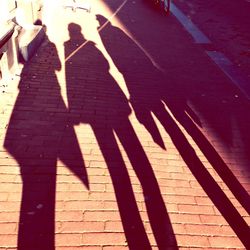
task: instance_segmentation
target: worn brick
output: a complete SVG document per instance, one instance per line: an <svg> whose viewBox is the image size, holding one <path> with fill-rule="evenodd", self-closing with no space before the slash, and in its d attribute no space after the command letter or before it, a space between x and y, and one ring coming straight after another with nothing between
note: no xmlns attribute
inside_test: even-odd
<svg viewBox="0 0 250 250"><path fill-rule="evenodd" d="M105 246L104 245L103 250L126 250L129 248L126 246Z"/></svg>
<svg viewBox="0 0 250 250"><path fill-rule="evenodd" d="M56 247L57 250L84 250L82 249L91 250L102 250L102 247L100 246L83 246L85 247L81 246L72 246L74 247L68 246L64 246L62 247Z"/></svg>
<svg viewBox="0 0 250 250"><path fill-rule="evenodd" d="M212 206L204 206L200 205L200 206L195 205L191 205L182 204L178 205L178 207L179 211L183 213L196 214L200 214L200 215L204 214L208 214L213 215L215 214L214 210Z"/></svg>
<svg viewBox="0 0 250 250"><path fill-rule="evenodd" d="M55 245L58 246L81 246L82 240L82 234L70 233L71 234L65 233L55 234Z"/></svg>
<svg viewBox="0 0 250 250"><path fill-rule="evenodd" d="M84 221L105 221L120 220L120 217L119 212L109 211L88 211L84 212Z"/></svg>
<svg viewBox="0 0 250 250"><path fill-rule="evenodd" d="M228 225L228 224L224 218L224 217L216 215L200 215L200 218L202 223L211 224L224 225Z"/></svg>
<svg viewBox="0 0 250 250"><path fill-rule="evenodd" d="M105 231L112 232L124 232L122 224L120 221L108 221L106 222L105 223Z"/></svg>
<svg viewBox="0 0 250 250"><path fill-rule="evenodd" d="M17 229L17 223L8 223L4 222L6 223L0 223L0 235L3 234L15 234Z"/></svg>
<svg viewBox="0 0 250 250"><path fill-rule="evenodd" d="M104 230L104 222L97 221L93 222L81 221L83 222L62 222L58 229L58 232L63 233L75 233L92 232L103 232Z"/></svg>
<svg viewBox="0 0 250 250"><path fill-rule="evenodd" d="M185 204L196 204L196 202L193 196L190 195L192 194L190 194L185 196L181 195L167 195L165 198L166 202L168 203Z"/></svg>
<svg viewBox="0 0 250 250"><path fill-rule="evenodd" d="M17 240L17 236L13 234L0 234L0 246L8 248L13 247L17 246L16 245Z"/></svg>
<svg viewBox="0 0 250 250"><path fill-rule="evenodd" d="M66 201L64 207L64 208L66 211L75 210L83 210L81 211L90 210L99 210L104 208L104 202L102 201L91 201L85 200L87 201Z"/></svg>
<svg viewBox="0 0 250 250"><path fill-rule="evenodd" d="M224 247L226 243L226 247L229 248L244 248L244 246L241 242L237 237L227 237L215 236L213 237L209 237L208 239L212 247L216 248L219 247Z"/></svg>
<svg viewBox="0 0 250 250"><path fill-rule="evenodd" d="M56 212L56 221L79 221L79 222L83 220L83 211L81 210L77 211L60 211Z"/></svg>
<svg viewBox="0 0 250 250"><path fill-rule="evenodd" d="M7 212L0 212L0 222L17 222L19 218L19 212L11 212L5 211Z"/></svg>
<svg viewBox="0 0 250 250"><path fill-rule="evenodd" d="M173 213L169 213L170 218L172 223L201 223L201 220L199 215L193 214L189 214Z"/></svg>
<svg viewBox="0 0 250 250"><path fill-rule="evenodd" d="M201 225L195 224L187 224L186 223L185 228L188 234L201 235L207 235L214 236L212 235L218 236L216 235L223 236L234 236L235 234L231 228L231 227L223 225L213 225L199 224Z"/></svg>
<svg viewBox="0 0 250 250"><path fill-rule="evenodd" d="M82 244L85 245L113 245L122 246L126 245L126 242L125 237L123 233L107 233L104 232L100 233L84 233L82 236Z"/></svg>
<svg viewBox="0 0 250 250"><path fill-rule="evenodd" d="M181 235L176 235L176 240L177 238L178 245L182 246L195 247L199 247L201 248L208 247L210 246L208 238L204 236L199 236Z"/></svg>

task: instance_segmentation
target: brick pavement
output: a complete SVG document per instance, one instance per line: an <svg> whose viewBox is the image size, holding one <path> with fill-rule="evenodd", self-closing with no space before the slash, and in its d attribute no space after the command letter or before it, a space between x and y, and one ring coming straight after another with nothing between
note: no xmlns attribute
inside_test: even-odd
<svg viewBox="0 0 250 250"><path fill-rule="evenodd" d="M0 249L21 249L25 250L46 249L68 250L75 249L97 250L148 249L246 249L250 246L249 239L249 139L248 130L250 119L248 112L249 105L242 95L208 58L201 47L196 46L173 16L166 17L144 1L110 1L92 1L92 14L81 11L74 12L57 8L55 13L52 7L46 16L48 39L43 44L34 58L24 66L20 79L12 82L1 92L0 139Z"/></svg>

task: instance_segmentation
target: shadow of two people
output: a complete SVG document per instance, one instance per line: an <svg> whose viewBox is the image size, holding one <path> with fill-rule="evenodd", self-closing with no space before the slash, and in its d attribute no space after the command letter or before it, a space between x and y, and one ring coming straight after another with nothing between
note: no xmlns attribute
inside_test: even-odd
<svg viewBox="0 0 250 250"><path fill-rule="evenodd" d="M55 249L55 215L56 193L57 160L61 160L80 180L89 190L89 183L84 162L74 129L74 125L81 123L87 124L91 126L104 157L112 180L126 238L130 249L152 249L140 215L128 171L115 138L117 136L125 150L142 187L151 226L159 249L164 249L168 246L176 247L176 242L168 215L157 181L150 163L128 118L131 111L128 101L119 87L108 71L109 67L108 63L94 43L89 41L81 50L70 57L65 63L66 71L68 109L65 104L61 95L60 87L54 70L60 70L61 66L54 43L50 42L40 50L38 56L24 66L19 85L19 93L14 106L5 138L4 147L18 162L23 183L18 234L18 249ZM65 42L65 58L86 41L82 35L80 26L75 24L69 24L70 41ZM37 77L31 77L31 71Z"/></svg>

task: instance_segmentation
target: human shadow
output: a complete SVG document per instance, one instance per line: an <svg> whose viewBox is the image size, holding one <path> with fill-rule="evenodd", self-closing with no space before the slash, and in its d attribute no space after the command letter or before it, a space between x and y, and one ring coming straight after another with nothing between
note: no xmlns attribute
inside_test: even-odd
<svg viewBox="0 0 250 250"><path fill-rule="evenodd" d="M90 188L84 163L73 126L68 115L68 111L65 105L60 92L60 87L54 71L62 69L55 45L47 39L39 50L37 57L33 57L31 61L25 64L21 74L21 79L18 86L19 91L8 126L4 143L4 147L9 153L19 163L23 187L22 192L19 223L18 234L18 250L27 250L41 249L55 250L55 200L57 168L57 160L59 160L77 176L86 187Z"/></svg>
<svg viewBox="0 0 250 250"><path fill-rule="evenodd" d="M119 139L141 184L147 211L151 227L159 249L165 249L168 247L177 248L176 241L168 214L157 181L150 163L132 126L128 118L131 112L130 106L126 97L109 72L109 66L108 62L100 51L92 41L86 41L82 34L81 27L73 23L68 26L70 38L65 44L67 90L69 109L77 113L81 114L79 119L74 122L77 124L82 123L90 125L94 133L108 168L114 189L123 226L129 249L152 249L141 218L140 216L127 167L120 152L115 136Z"/></svg>
<svg viewBox="0 0 250 250"><path fill-rule="evenodd" d="M188 104L188 100L187 96L188 90L183 86L181 86L180 81L170 82L176 78L168 76L156 68L142 50L120 29L111 25L105 17L98 15L97 18L101 25L106 24L100 33L103 43L118 69L123 74L130 96L130 101L137 118L145 127L151 135L155 142L159 142L158 134L155 134L156 129L152 130L152 113L163 126L188 167L203 189L214 204L224 217L246 247L249 248L250 244L249 237L250 232L247 224L217 183L213 178L197 155L194 149L180 128L178 123L182 125L194 140L220 176L244 207L249 211L249 197L246 191L232 173L221 157L198 128L201 124L198 117ZM126 44L126 50L121 48L119 44ZM126 56L128 53L131 57Z"/></svg>
<svg viewBox="0 0 250 250"><path fill-rule="evenodd" d="M162 99L176 119L185 129L193 139L204 155L208 160L214 169L231 191L239 202L250 215L250 198L248 192L244 188L236 177L230 169L216 150L201 131L193 118L192 114L194 113L188 104L188 101L184 95L180 94L178 96L182 101L176 103L172 95L165 93ZM160 92L163 93L163 90Z"/></svg>

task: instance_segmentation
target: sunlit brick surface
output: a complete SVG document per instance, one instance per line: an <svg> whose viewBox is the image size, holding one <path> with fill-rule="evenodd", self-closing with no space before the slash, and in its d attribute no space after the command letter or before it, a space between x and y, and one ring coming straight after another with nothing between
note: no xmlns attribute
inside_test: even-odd
<svg viewBox="0 0 250 250"><path fill-rule="evenodd" d="M44 41L37 54L24 67L20 77L1 87L0 106L0 249L14 249L31 250L40 249L73 250L178 249L247 249L249 245L249 164L249 112L248 105L226 77L208 59L202 49L196 46L173 16L166 17L151 6L141 1L91 1L91 14L80 10L74 12L56 5L47 10L46 19L48 39Z"/></svg>

